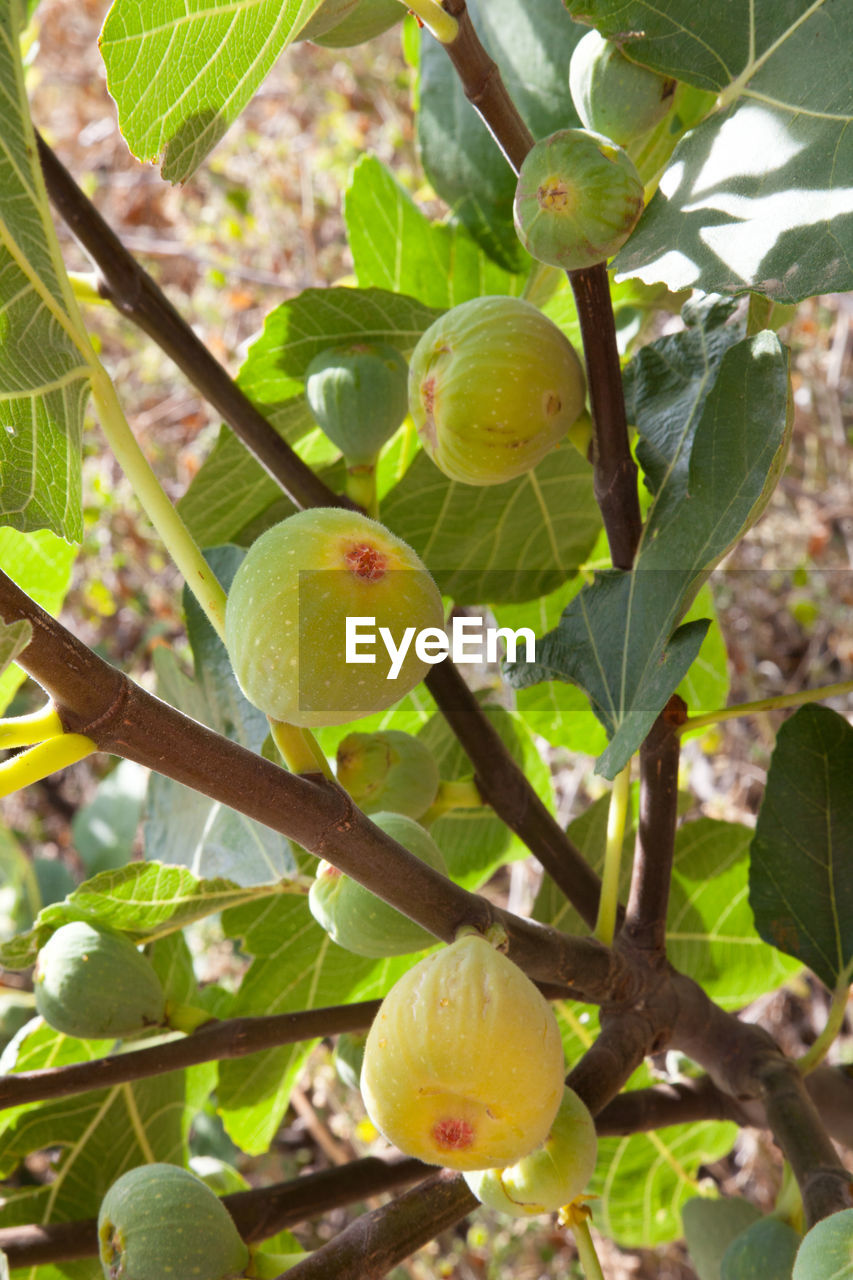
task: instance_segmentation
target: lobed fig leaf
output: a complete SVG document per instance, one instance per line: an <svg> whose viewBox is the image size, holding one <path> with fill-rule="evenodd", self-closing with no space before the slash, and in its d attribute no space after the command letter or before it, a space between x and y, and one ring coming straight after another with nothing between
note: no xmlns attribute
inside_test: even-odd
<svg viewBox="0 0 853 1280"><path fill-rule="evenodd" d="M581 1194L594 1172L597 1154L597 1139L594 1121L587 1107L574 1091L566 1087L557 1113L545 1142L530 1154L512 1166L465 1173L464 1178L469 1187L481 1202L491 1208L515 1216L528 1216L557 1211Z"/></svg>
<svg viewBox="0 0 853 1280"><path fill-rule="evenodd" d="M661 121L673 107L677 80L665 77L626 58L618 44L605 38L594 28L582 37L573 50L569 70L569 84L573 103L585 128L603 135L621 147L627 147L645 134Z"/></svg>
<svg viewBox="0 0 853 1280"><path fill-rule="evenodd" d="M407 384L408 367L402 355L391 345L379 343L360 342L323 351L310 362L306 374L306 395L312 414L330 440L341 450L350 465L363 465L372 462L383 445L401 425L408 412Z"/></svg>
<svg viewBox="0 0 853 1280"><path fill-rule="evenodd" d="M301 726L340 724L387 708L410 691L424 677L430 665L417 656L411 636L426 628L442 629L443 611L439 590L416 553L379 523L357 513L333 508L300 511L264 533L250 548L234 578L226 604L225 643L237 681L248 700L275 719ZM347 662L347 618L373 619L374 648L360 648L361 664ZM398 653L410 642L396 670L378 631L386 628Z"/></svg>
<svg viewBox="0 0 853 1280"><path fill-rule="evenodd" d="M405 11L399 0L359 0L358 4L336 25L322 34L313 38L316 43L325 47L337 48L354 46L379 36L403 19Z"/></svg>
<svg viewBox="0 0 853 1280"><path fill-rule="evenodd" d="M643 210L644 190L639 173L627 153L604 136L584 129L565 129L537 142L524 159L519 174L514 204L514 221L519 237L530 254L539 261L568 270L586 268L607 260L627 241Z"/></svg>
<svg viewBox="0 0 853 1280"><path fill-rule="evenodd" d="M99 1256L106 1280L164 1280L164 1276L191 1277L196 1280L230 1280L244 1275L249 1262L249 1251L225 1207L210 1188L189 1170L170 1164L154 1163L131 1169L112 1184L102 1202L98 1218Z"/></svg>
<svg viewBox="0 0 853 1280"><path fill-rule="evenodd" d="M34 983L36 1009L50 1026L64 1034L84 1039L96 1039L129 1035L165 1022L165 996L157 974L147 958L125 937L80 921L73 921L58 928L40 950L36 961Z"/></svg>
<svg viewBox="0 0 853 1280"><path fill-rule="evenodd" d="M441 316L424 332L412 355L409 377L409 408L425 451L448 478L473 485L501 484L533 469L565 436L584 408L585 378L581 363L566 336L530 302L507 296L485 296L462 303Z"/></svg>
<svg viewBox="0 0 853 1280"><path fill-rule="evenodd" d="M434 935L379 898L350 877L340 872L328 862L321 861L309 893L309 906L313 916L338 945L356 954L376 958L408 954L436 943ZM427 831L411 818L395 813L372 814L372 821L395 840L434 869L447 876L447 869L442 853Z"/></svg>
<svg viewBox="0 0 853 1280"><path fill-rule="evenodd" d="M368 1034L360 1083L366 1108L375 1126L401 1150L426 1162L465 1171L507 1166L516 1163L546 1140L564 1093L564 1062L559 1030L550 1005L523 972L480 935L469 934L422 960L400 978L383 1001Z"/></svg>
<svg viewBox="0 0 853 1280"><path fill-rule="evenodd" d="M418 819L426 812L435 800L440 782L438 766L431 750L419 739L400 730L386 730L374 733L353 732L347 735L338 745L336 765L337 779L365 813L387 811Z"/></svg>

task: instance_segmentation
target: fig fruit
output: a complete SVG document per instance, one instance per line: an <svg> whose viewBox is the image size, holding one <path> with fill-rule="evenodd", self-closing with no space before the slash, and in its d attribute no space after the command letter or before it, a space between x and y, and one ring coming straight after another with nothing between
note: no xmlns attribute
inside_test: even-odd
<svg viewBox="0 0 853 1280"><path fill-rule="evenodd" d="M307 40L315 41L330 31L354 11L360 0L323 0L306 24L300 29L296 39L300 41Z"/></svg>
<svg viewBox="0 0 853 1280"><path fill-rule="evenodd" d="M556 1211L572 1201L584 1190L594 1171L597 1154L597 1141L594 1121L586 1106L574 1091L566 1087L550 1132L544 1143L513 1166L465 1173L465 1181L480 1201L489 1207L514 1216L533 1215Z"/></svg>
<svg viewBox="0 0 853 1280"><path fill-rule="evenodd" d="M851 1275L851 1260L853 1256L853 1209L844 1209L818 1221L805 1235L794 1260L792 1280L843 1280Z"/></svg>
<svg viewBox="0 0 853 1280"><path fill-rule="evenodd" d="M386 730L374 733L352 732L342 740L337 749L337 779L364 812L390 811L418 820L436 799L440 780L438 766L432 753L418 738L399 730Z"/></svg>
<svg viewBox="0 0 853 1280"><path fill-rule="evenodd" d="M514 297L486 296L457 305L430 325L417 344L410 363L409 392L410 411L425 451L448 478L474 485L501 484L531 470L563 438L584 407L585 379L581 363L566 336L532 304Z"/></svg>
<svg viewBox="0 0 853 1280"><path fill-rule="evenodd" d="M408 412L407 382L408 367L402 355L392 346L380 343L358 342L324 351L312 360L306 372L306 395L312 414L330 440L338 447L352 466L371 463L383 445L400 426Z"/></svg>
<svg viewBox="0 0 853 1280"><path fill-rule="evenodd" d="M191 1277L195 1280L225 1280L243 1276L249 1261L249 1251L225 1207L210 1188L190 1171L172 1164L154 1163L133 1168L113 1183L102 1202L98 1218L99 1256L106 1280L162 1280L166 1277Z"/></svg>
<svg viewBox="0 0 853 1280"><path fill-rule="evenodd" d="M315 42L325 47L338 48L355 46L381 35L401 20L405 12L399 0L359 0L358 4L336 25L318 37L314 37Z"/></svg>
<svg viewBox="0 0 853 1280"><path fill-rule="evenodd" d="M546 1140L564 1092L564 1061L559 1029L549 1004L521 970L481 936L469 933L443 949L424 958L399 979L383 1001L368 1034L360 1085L367 1112L375 1126L401 1150L426 1162L462 1170L489 1169L516 1163Z"/></svg>
<svg viewBox="0 0 853 1280"><path fill-rule="evenodd" d="M309 905L312 915L338 945L358 955L376 958L409 954L436 943L435 936L327 862L321 861L309 893ZM372 814L372 821L395 840L428 865L446 875L447 870L443 856L430 835L411 818L395 813Z"/></svg>
<svg viewBox="0 0 853 1280"><path fill-rule="evenodd" d="M443 611L439 590L416 553L379 523L357 513L333 508L316 508L296 513L267 531L253 543L234 577L226 604L225 643L237 680L246 698L272 718L304 727L339 724L385 709L409 692L424 677L430 666L417 655L412 637L423 628L442 629ZM350 627L350 618L370 628L370 634Z"/></svg>
<svg viewBox="0 0 853 1280"><path fill-rule="evenodd" d="M527 251L537 260L569 271L589 267L610 258L626 241L643 211L644 186L635 165L625 151L600 134L581 129L565 129L537 142L526 156L520 169L514 204L514 219L517 232Z"/></svg>
<svg viewBox="0 0 853 1280"><path fill-rule="evenodd" d="M66 1035L86 1039L126 1036L165 1022L165 996L156 972L144 955L124 936L75 920L58 928L39 951L34 972L35 1007L50 1026Z"/></svg>
<svg viewBox="0 0 853 1280"><path fill-rule="evenodd" d="M631 61L623 54L618 44L605 38L594 28L578 42L572 54L569 70L569 86L574 105L585 128L603 135L619 146L626 147L646 133L664 118L673 105L677 81Z"/></svg>

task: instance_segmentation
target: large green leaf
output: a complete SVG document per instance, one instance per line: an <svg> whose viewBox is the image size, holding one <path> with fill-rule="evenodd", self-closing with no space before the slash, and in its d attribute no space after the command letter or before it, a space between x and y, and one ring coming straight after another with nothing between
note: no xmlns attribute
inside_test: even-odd
<svg viewBox="0 0 853 1280"><path fill-rule="evenodd" d="M841 980L849 984L853 962L853 728L843 716L827 707L812 705L801 708L782 725L777 737L751 850L750 898L758 931L767 942L808 965L831 990Z"/></svg>
<svg viewBox="0 0 853 1280"><path fill-rule="evenodd" d="M153 773L149 782L144 848L149 859L188 866L195 875L208 877L223 876L245 886L269 883L293 874L295 863L289 841L276 831L164 775ZM194 657L195 677L191 680L182 672L172 651L158 650L154 657L161 693L169 702L202 723L259 754L270 730L266 716L247 700L238 686L224 646L192 594L185 589L184 598L188 634ZM237 547L212 548L207 557L218 580L228 588L244 553Z"/></svg>
<svg viewBox="0 0 853 1280"><path fill-rule="evenodd" d="M423 452L418 455L405 476L382 503L382 519L419 553L444 593L461 603L528 601L555 589L585 561L601 527L600 511L594 499L591 467L569 442L547 455L532 472L501 485L472 486L448 480Z"/></svg>
<svg viewBox="0 0 853 1280"><path fill-rule="evenodd" d="M73 542L82 539L81 476L81 443L83 415L90 388L89 345L64 270L51 219L28 109L18 42L25 14L17 0L11 0L0 8L0 166L0 477L0 520L20 530L49 529Z"/></svg>
<svg viewBox="0 0 853 1280"><path fill-rule="evenodd" d="M340 1004L384 995L395 981L415 960L409 957L378 961L357 956L337 946L311 916L306 896L285 898L227 912L222 920L229 936L242 937L245 950L256 957L244 977L229 1015L276 1014ZM286 1109L291 1088L312 1045L306 1041L221 1063L217 1099L227 1132L235 1143L249 1153L267 1151Z"/></svg>
<svg viewBox="0 0 853 1280"><path fill-rule="evenodd" d="M418 135L424 167L435 189L490 256L512 271L524 270L529 260L513 228L512 209L516 180L505 157L462 90L462 84L444 50L432 37L423 37L420 61ZM585 31L571 21L560 0L468 0L467 8L486 50L496 62L514 103L537 139L579 123L568 88L568 65L572 50Z"/></svg>
<svg viewBox="0 0 853 1280"><path fill-rule="evenodd" d="M293 445L315 427L304 393L304 375L312 359L326 349L356 340L386 342L408 354L426 329L441 312L411 297L376 288L352 288L308 289L267 314L263 332L250 349L237 378L239 386L284 438ZM205 547L233 540L242 529L283 496L281 489L227 427L223 427L217 444L177 507L195 537Z"/></svg>
<svg viewBox="0 0 853 1280"><path fill-rule="evenodd" d="M212 5L204 0L163 0L155 6L143 0L114 0L103 26L99 44L107 71L107 86L117 105L121 131L135 157L146 162L162 158L162 176L177 183L189 177L241 112L275 62L323 0L245 0Z"/></svg>
<svg viewBox="0 0 853 1280"><path fill-rule="evenodd" d="M409 295L432 307L451 307L480 295L520 294L524 277L509 273L489 258L462 224L431 222L375 156L364 156L356 166L344 200L347 234L360 287L376 286Z"/></svg>
<svg viewBox="0 0 853 1280"><path fill-rule="evenodd" d="M727 347L716 364L697 367L689 396L681 396L680 432L660 431L653 442L663 454L655 497L644 529L633 572L605 571L571 601L557 628L537 644L537 663L511 665L508 678L519 688L546 679L566 679L583 687L610 737L610 744L597 763L597 771L614 778L637 748L699 651L708 624L692 621L675 630L711 569L763 511L783 463L790 431L787 355L775 335L767 331ZM660 408L671 402L672 386L666 369L660 384ZM645 388L647 407L653 409L659 396L654 374Z"/></svg>
<svg viewBox="0 0 853 1280"><path fill-rule="evenodd" d="M569 11L600 28L605 35L619 35L630 57L720 96L717 110L683 139L674 152L658 192L629 241L613 263L618 272L679 288L691 286L705 292L734 293L752 288L784 302L853 287L853 131L853 10L847 0L765 0L711 7L698 18L693 0L566 0Z"/></svg>
<svg viewBox="0 0 853 1280"><path fill-rule="evenodd" d="M46 528L29 534L5 526L0 529L0 563L7 574L34 600L53 615L58 613L70 583L72 568L78 549ZM0 663L0 712L6 708L20 685L26 678L25 672L17 666L7 666L4 670ZM12 634L23 635L19 627ZM0 477L4 471L0 465Z"/></svg>
<svg viewBox="0 0 853 1280"><path fill-rule="evenodd" d="M12 969L26 968L34 963L38 950L55 930L69 921L81 920L126 934L136 943L147 942L179 929L191 922L270 894L270 888L246 888L226 879L197 879L185 867L137 861L115 871L105 871L84 882L62 902L49 905L40 911L34 926L28 933L20 934L0 947L0 965Z"/></svg>

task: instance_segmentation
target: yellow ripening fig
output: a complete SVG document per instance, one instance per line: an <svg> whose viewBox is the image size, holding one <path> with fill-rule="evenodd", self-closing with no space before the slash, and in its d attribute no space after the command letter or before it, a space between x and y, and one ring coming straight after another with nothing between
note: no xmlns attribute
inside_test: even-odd
<svg viewBox="0 0 853 1280"><path fill-rule="evenodd" d="M485 1169L513 1164L546 1141L564 1093L564 1061L559 1029L549 1004L525 974L482 936L468 933L446 948L423 959L403 976L384 999L368 1035L361 1077L362 1094L369 1116L378 1129L401 1150L426 1162L462 1170Z"/></svg>

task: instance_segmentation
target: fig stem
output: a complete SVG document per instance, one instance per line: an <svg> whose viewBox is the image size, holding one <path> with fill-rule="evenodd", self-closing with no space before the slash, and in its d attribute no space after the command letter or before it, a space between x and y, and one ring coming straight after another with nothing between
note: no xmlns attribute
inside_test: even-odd
<svg viewBox="0 0 853 1280"><path fill-rule="evenodd" d="M83 759L98 750L96 744L85 735L73 733L62 733L27 749L0 764L0 799L45 778L51 774Z"/></svg>
<svg viewBox="0 0 853 1280"><path fill-rule="evenodd" d="M579 1260L586 1280L604 1280L603 1272L591 1236L586 1213L580 1213L572 1207L570 1222L578 1252Z"/></svg>
<svg viewBox="0 0 853 1280"><path fill-rule="evenodd" d="M441 780L437 794L433 803L420 820L421 824L427 827L446 813L459 808L479 808L488 804L482 797L473 777L455 780Z"/></svg>
<svg viewBox="0 0 853 1280"><path fill-rule="evenodd" d="M621 859L630 794L631 760L613 780L609 805L602 886L594 935L596 939L608 946L612 944L618 907Z"/></svg>
<svg viewBox="0 0 853 1280"><path fill-rule="evenodd" d="M446 12L439 0L402 0L408 10L413 13L441 44L451 44L457 37L459 24L456 19Z"/></svg>
<svg viewBox="0 0 853 1280"><path fill-rule="evenodd" d="M848 965L841 975L832 994L832 998L825 1026L807 1051L798 1059L796 1064L802 1076L807 1075L821 1063L842 1029L848 1003L850 979L850 966Z"/></svg>
<svg viewBox="0 0 853 1280"><path fill-rule="evenodd" d="M63 725L53 703L49 701L39 710L25 715L0 719L0 749L18 748L40 743L64 733Z"/></svg>
<svg viewBox="0 0 853 1280"><path fill-rule="evenodd" d="M272 738L288 769L295 774L307 774L320 772L329 779L333 779L331 767L316 739L310 730L268 717Z"/></svg>
<svg viewBox="0 0 853 1280"><path fill-rule="evenodd" d="M853 693L853 680L851 680L786 694L782 694L715 710L687 718L677 729L678 734L682 734L727 720L760 713L770 710L789 708L848 694Z"/></svg>
<svg viewBox="0 0 853 1280"><path fill-rule="evenodd" d="M376 464L375 459L369 463L348 464L345 488L346 495L366 513L370 518L377 519L379 510L376 480Z"/></svg>

